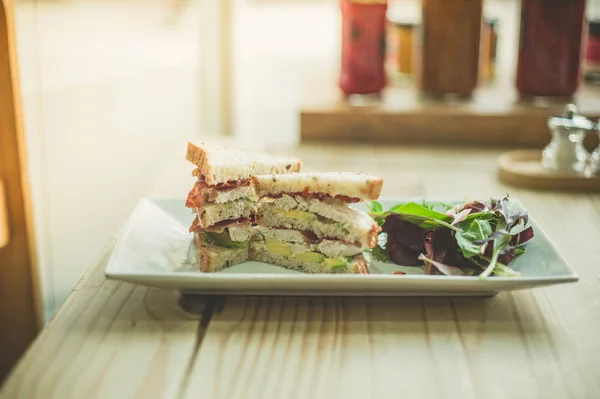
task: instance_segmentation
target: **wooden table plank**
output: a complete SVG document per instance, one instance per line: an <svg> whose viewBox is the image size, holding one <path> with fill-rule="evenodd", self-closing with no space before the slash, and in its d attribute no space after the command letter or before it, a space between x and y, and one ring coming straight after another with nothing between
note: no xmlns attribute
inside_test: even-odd
<svg viewBox="0 0 600 399"><path fill-rule="evenodd" d="M546 320L555 320L546 298L536 298L528 291L522 293L502 294L493 299L471 298L456 299L436 298L287 298L275 297L229 298L223 313L213 317L190 377L186 397L191 398L203 393L212 398L341 397L390 397L402 394L411 397L498 397L591 398L599 394L596 352L581 351L570 345L569 332ZM598 331L596 321L578 325L586 335Z"/></svg>
<svg viewBox="0 0 600 399"><path fill-rule="evenodd" d="M600 240L600 217L593 203L600 200L598 195L584 195L570 194L556 195L524 194L520 197L527 202L535 202L536 217L558 249L574 269L580 276L580 281L576 284L562 285L529 292L536 300L539 310L534 308L528 313L530 318L538 315L546 325L550 333L548 337L553 345L548 349L555 353L557 363L560 367L563 379L572 397L600 397L600 340L592 337L597 337L600 330L600 283L598 279L600 272L597 261L600 251L597 244ZM526 291L518 294L527 295Z"/></svg>
<svg viewBox="0 0 600 399"><path fill-rule="evenodd" d="M155 289L104 279L104 268L113 245L109 244L95 264L80 282L56 316L27 352L0 393L1 398L71 398L94 397L175 397L186 374L196 345L196 334L203 303L202 298L197 298L189 314L180 308L180 295L175 291Z"/></svg>
<svg viewBox="0 0 600 399"><path fill-rule="evenodd" d="M391 187L389 195L464 196L467 192L474 197L498 196L508 192L522 200L556 243L558 248L583 279L576 284L499 294L493 299L469 298L229 298L223 313L214 315L190 376L186 397L191 398L203 391L216 398L313 397L391 397L401 395L409 397L488 398L514 397L575 398L600 396L599 339L589 339L600 331L598 270L595 265L594 242L600 242L600 217L589 196L574 194L541 193L507 188L493 178L494 164L488 161L471 170L476 165L440 165L440 159L434 160L435 168L378 168L386 161L384 156L371 160L372 172L385 174L386 181L403 182L412 175L413 185ZM344 166L350 161L346 158L338 162ZM327 167L331 161L325 161L318 167Z"/></svg>
<svg viewBox="0 0 600 399"><path fill-rule="evenodd" d="M307 170L360 170L380 174L386 179L383 194L388 196L497 197L507 192L522 200L581 278L579 283L500 294L493 298L417 298L241 297L180 297L177 292L140 287L103 279L103 271L111 245L83 279L62 309L23 359L0 394L0 398L27 397L158 397L265 398L294 397L329 398L402 397L477 398L600 398L600 271L596 261L600 254L600 195L545 193L509 188L497 182L495 161L498 151L465 150L457 154L438 149L367 146L363 148L304 146L294 152L304 159ZM172 179L175 168L185 178L189 171L183 163L170 170L166 178L158 183L154 194L177 195L189 182Z"/></svg>

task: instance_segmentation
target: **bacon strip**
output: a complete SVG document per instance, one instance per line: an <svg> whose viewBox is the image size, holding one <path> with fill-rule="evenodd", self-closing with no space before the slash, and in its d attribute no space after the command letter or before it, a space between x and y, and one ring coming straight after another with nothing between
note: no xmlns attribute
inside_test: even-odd
<svg viewBox="0 0 600 399"><path fill-rule="evenodd" d="M232 180L222 183L219 183L215 185L207 185L204 178L197 169L193 171L192 175L198 177L197 182L202 185L206 187L216 188L231 187L249 186L251 183L251 178L246 179Z"/></svg>
<svg viewBox="0 0 600 399"><path fill-rule="evenodd" d="M244 224L249 224L254 225L255 221L253 215L249 218L242 218L226 220L218 222L210 226L205 228L201 226L198 216L196 216L191 225L189 229L190 232L199 233L203 231L213 231L220 232L224 230L225 228L230 227L237 225Z"/></svg>
<svg viewBox="0 0 600 399"><path fill-rule="evenodd" d="M193 233L197 233L201 231L202 230L198 216L195 216L194 220L193 220L192 224L189 229L189 232Z"/></svg>
<svg viewBox="0 0 600 399"><path fill-rule="evenodd" d="M308 241L312 243L318 242L319 240L315 233L311 231L303 231L305 230L301 231L301 232L307 240Z"/></svg>
<svg viewBox="0 0 600 399"><path fill-rule="evenodd" d="M236 188L249 186L251 183L250 179L234 181L230 181L212 186L206 184L201 178L197 181L189 192L187 197L185 206L188 208L195 208L215 200L220 192L232 190Z"/></svg>
<svg viewBox="0 0 600 399"><path fill-rule="evenodd" d="M204 197L202 191L199 187L198 184L194 184L193 188L189 191L186 201L185 206L188 208L194 208L198 207L205 202L203 202Z"/></svg>

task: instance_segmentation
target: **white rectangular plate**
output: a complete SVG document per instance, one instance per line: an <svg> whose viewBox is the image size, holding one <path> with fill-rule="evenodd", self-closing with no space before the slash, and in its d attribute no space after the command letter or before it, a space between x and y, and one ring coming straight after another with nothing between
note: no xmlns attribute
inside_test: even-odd
<svg viewBox="0 0 600 399"><path fill-rule="evenodd" d="M185 199L143 199L137 206L119 237L106 267L106 277L149 286L177 289L184 291L206 294L253 295L345 295L368 296L435 296L494 295L499 292L578 281L578 277L570 268L543 231L530 214L530 222L536 235L527 245L527 252L513 261L510 266L523 274L517 278L492 278L436 276L424 275L420 269L415 267L404 267L378 262L371 264L371 275L348 275L306 274L259 262L247 262L216 273L203 273L194 268L192 236L187 230L193 218L190 210L184 207ZM385 209L399 203L422 200L413 198L388 198L380 201ZM403 270L407 275L391 275L394 270ZM524 208L517 200L516 207Z"/></svg>

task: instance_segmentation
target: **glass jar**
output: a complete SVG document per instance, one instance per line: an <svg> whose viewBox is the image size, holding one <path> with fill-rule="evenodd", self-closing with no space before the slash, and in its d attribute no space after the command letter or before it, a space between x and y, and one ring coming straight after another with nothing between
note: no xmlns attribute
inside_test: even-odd
<svg viewBox="0 0 600 399"><path fill-rule="evenodd" d="M419 80L421 89L424 93L436 96L448 94L452 94L469 98L477 85L479 72L479 56L483 5L481 0L422 0L422 24L421 63Z"/></svg>
<svg viewBox="0 0 600 399"><path fill-rule="evenodd" d="M416 35L417 25L411 22L398 22L388 21L388 32L386 44L386 48L388 84L400 86L409 83L414 71L414 65L416 56L415 51L416 49L414 44Z"/></svg>
<svg viewBox="0 0 600 399"><path fill-rule="evenodd" d="M584 25L586 5L586 0L521 0L521 21L516 84L517 89L522 100L532 97L560 98L571 99L577 90L581 79L582 41L584 33Z"/></svg>
<svg viewBox="0 0 600 399"><path fill-rule="evenodd" d="M397 39L397 54L396 63L397 67L396 72L401 75L408 76L412 74L413 70L414 42L414 38L416 29L416 25L412 23L395 23L395 32Z"/></svg>
<svg viewBox="0 0 600 399"><path fill-rule="evenodd" d="M342 49L341 70L339 86L345 96L358 95L379 95L386 86L385 65L385 49L387 0L340 0L342 19Z"/></svg>

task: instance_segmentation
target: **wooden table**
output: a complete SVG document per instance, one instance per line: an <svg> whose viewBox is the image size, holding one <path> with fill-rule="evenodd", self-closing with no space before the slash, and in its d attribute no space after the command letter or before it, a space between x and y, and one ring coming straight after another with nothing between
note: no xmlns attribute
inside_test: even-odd
<svg viewBox="0 0 600 399"><path fill-rule="evenodd" d="M505 187L496 182L496 151L380 147L312 146L293 150L305 160L305 170L362 170L380 174L386 179L383 195L463 196L483 197L500 196L507 192L523 201L580 276L579 283L501 294L491 299L471 298L253 297L181 297L177 292L106 280L102 273L113 244L109 243L55 317L14 370L0 394L0 398L174 398L393 398L600 398L600 195L532 192ZM184 196L191 181L190 167L182 163L166 172L155 194Z"/></svg>

